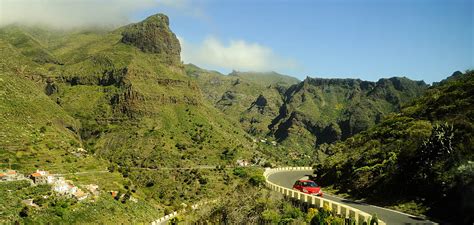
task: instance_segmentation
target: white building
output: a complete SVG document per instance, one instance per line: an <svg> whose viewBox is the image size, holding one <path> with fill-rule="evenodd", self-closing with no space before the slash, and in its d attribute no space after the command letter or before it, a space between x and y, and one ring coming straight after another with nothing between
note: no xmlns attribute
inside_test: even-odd
<svg viewBox="0 0 474 225"><path fill-rule="evenodd" d="M50 175L48 171L36 170L36 172L30 175L33 180L35 183L36 184L50 184L54 183L55 179L54 176Z"/></svg>
<svg viewBox="0 0 474 225"><path fill-rule="evenodd" d="M249 165L249 162L245 160L241 159L240 159L236 161L236 163L238 166L245 167Z"/></svg>
<svg viewBox="0 0 474 225"><path fill-rule="evenodd" d="M57 179L55 183L54 181L53 188L52 186L53 191L57 192L61 194L67 194L70 188L68 183L66 182L65 181L63 177L61 177Z"/></svg>

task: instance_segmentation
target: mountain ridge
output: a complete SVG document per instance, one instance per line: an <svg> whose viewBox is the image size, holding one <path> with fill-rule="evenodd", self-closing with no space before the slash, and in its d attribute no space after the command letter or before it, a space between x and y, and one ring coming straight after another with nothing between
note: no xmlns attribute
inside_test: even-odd
<svg viewBox="0 0 474 225"><path fill-rule="evenodd" d="M258 138L270 138L285 147L295 149L291 150L280 149L284 155L289 151L295 151L298 158L305 158L304 154L309 154L320 144L329 143L349 137L370 127L379 122L386 113L398 111L402 105L421 94L428 86L422 81L413 81L405 77L396 77L381 79L375 82L356 79L342 79L310 78L297 82L291 79L287 82L274 81L270 83L259 73L248 72L244 73L233 71L230 76L218 72L205 70L193 65L185 65L188 76L193 77L204 92L208 100L227 115L240 121L240 123L249 134Z"/></svg>

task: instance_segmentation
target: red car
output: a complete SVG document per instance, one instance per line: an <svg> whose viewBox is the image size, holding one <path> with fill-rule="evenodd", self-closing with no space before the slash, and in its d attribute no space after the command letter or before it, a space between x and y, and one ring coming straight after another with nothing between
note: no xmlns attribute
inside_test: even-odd
<svg viewBox="0 0 474 225"><path fill-rule="evenodd" d="M321 189L314 181L308 180L297 180L293 186L293 189L298 190L307 194L321 196L322 198L323 194L323 193Z"/></svg>

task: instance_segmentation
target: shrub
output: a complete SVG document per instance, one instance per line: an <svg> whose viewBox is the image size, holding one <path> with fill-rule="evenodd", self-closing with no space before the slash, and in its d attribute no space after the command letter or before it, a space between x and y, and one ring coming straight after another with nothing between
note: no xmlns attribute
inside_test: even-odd
<svg viewBox="0 0 474 225"><path fill-rule="evenodd" d="M279 213L277 211L269 209L267 209L262 212L262 218L265 222L274 223L278 223L280 221L281 217Z"/></svg>
<svg viewBox="0 0 474 225"><path fill-rule="evenodd" d="M254 186L260 186L264 184L265 182L265 177L264 179L263 175L257 174L259 175L253 175L249 180L250 184L252 184Z"/></svg>
<svg viewBox="0 0 474 225"><path fill-rule="evenodd" d="M234 175L242 178L247 176L248 175L246 170L243 168L237 167L239 168L235 168L233 171L233 173Z"/></svg>

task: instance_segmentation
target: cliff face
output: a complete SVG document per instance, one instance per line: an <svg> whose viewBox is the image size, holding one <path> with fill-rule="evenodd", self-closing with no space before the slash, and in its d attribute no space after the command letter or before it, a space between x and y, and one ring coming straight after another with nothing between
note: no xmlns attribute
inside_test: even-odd
<svg viewBox="0 0 474 225"><path fill-rule="evenodd" d="M406 78L395 77L388 79L382 79L377 82L364 81L357 79L331 79L309 78L302 82L289 88L284 95L285 101L278 116L269 127L272 133L279 141L284 142L293 138L298 139L313 139L305 141L314 145L332 142L349 137L366 129L379 122L383 116L391 112L397 112L403 104L422 94L428 86L423 82L413 81Z"/></svg>
<svg viewBox="0 0 474 225"><path fill-rule="evenodd" d="M301 82L273 73L242 73L234 71L228 75L224 75L217 72L204 70L192 65L187 65L186 70L188 75L196 80L207 99L228 116L236 119L247 132L254 137L274 139L291 151L311 153L315 147L325 143L332 143L339 140L343 140L353 135L365 130L381 121L384 116L390 113L399 111L401 106L423 93L428 86L423 81L415 81L402 77L396 77L385 79L381 79L377 82L363 81L359 79L334 79L308 78Z"/></svg>
<svg viewBox="0 0 474 225"><path fill-rule="evenodd" d="M234 119L239 122L243 129L253 136L261 138L265 138L268 133L268 126L277 115L279 109L283 103L282 94L288 87L299 82L296 78L278 74L274 72L264 73L246 72L246 73L234 71L228 75L224 75L214 71L205 70L193 65L186 65L186 71L189 77L196 81L196 82L203 91L204 97L227 116Z"/></svg>
<svg viewBox="0 0 474 225"><path fill-rule="evenodd" d="M129 25L125 27L122 33L122 37L121 42L127 44L135 46L145 52L160 54L169 58L173 62L180 63L180 53L181 49L180 44L175 34L169 29L169 18L163 14L158 14L149 17L141 22Z"/></svg>

